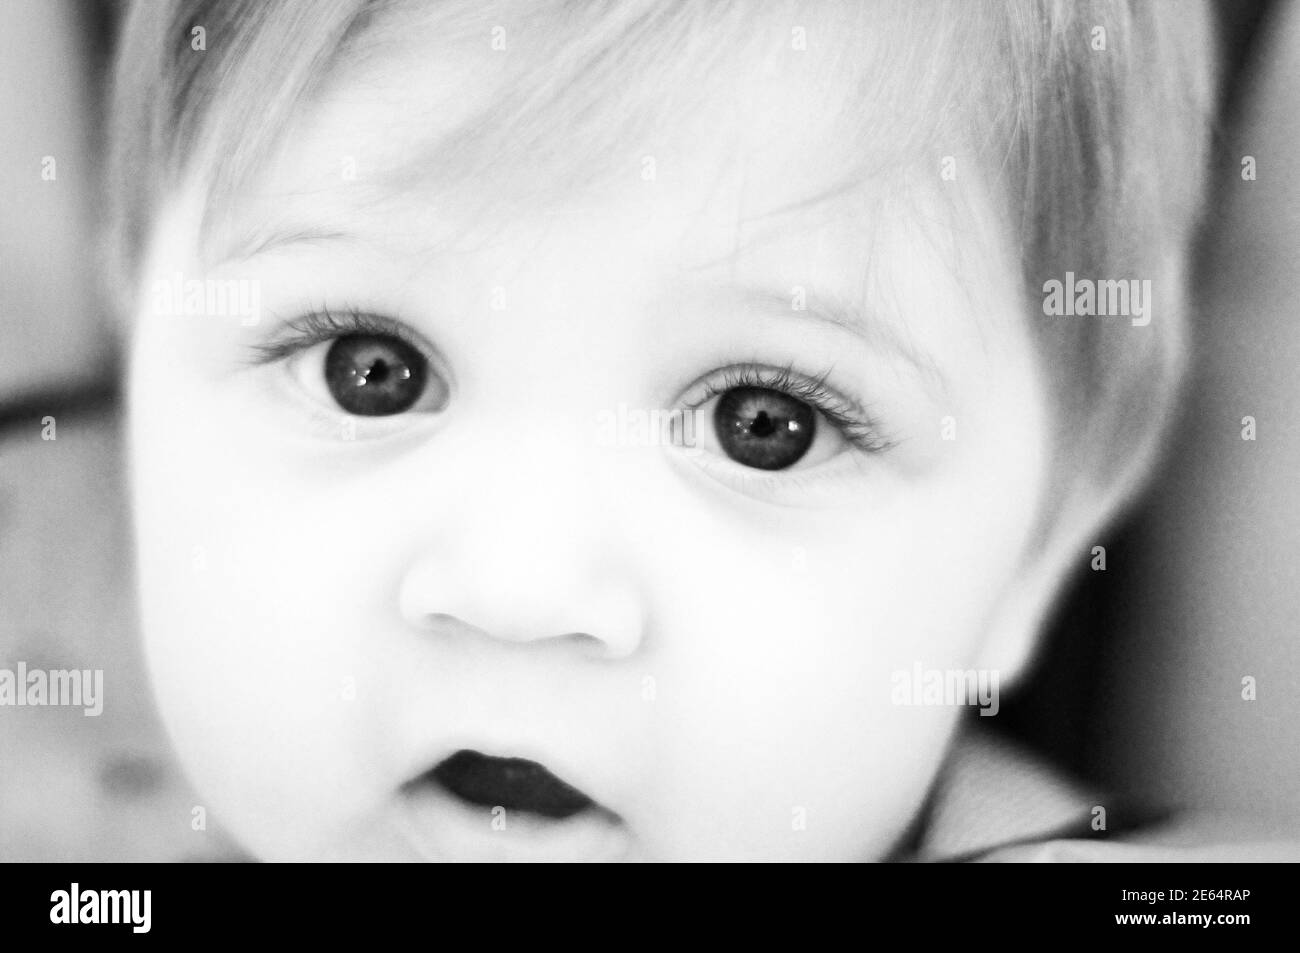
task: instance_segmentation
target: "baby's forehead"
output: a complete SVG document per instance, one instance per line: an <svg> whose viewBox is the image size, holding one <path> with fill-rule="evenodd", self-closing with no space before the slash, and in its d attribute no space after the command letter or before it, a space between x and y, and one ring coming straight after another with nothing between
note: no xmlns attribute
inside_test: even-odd
<svg viewBox="0 0 1300 953"><path fill-rule="evenodd" d="M279 206L298 197L346 198L341 205L406 216L423 207L437 220L513 217L518 210L651 205L669 196L674 206L741 223L783 218L782 227L850 209L868 193L887 194L905 177L938 179L938 157L931 142L942 124L943 110L928 108L936 92L902 74L930 75L921 45L905 64L896 53L918 29L889 6L875 11L867 24L828 4L784 14L772 7L750 8L739 19L731 7L668 4L651 25L630 16L588 15L557 22L536 16L438 29L408 12L372 22L346 45L282 139L278 163L258 172L255 188L243 190ZM961 152L957 131L947 129L949 149Z"/></svg>

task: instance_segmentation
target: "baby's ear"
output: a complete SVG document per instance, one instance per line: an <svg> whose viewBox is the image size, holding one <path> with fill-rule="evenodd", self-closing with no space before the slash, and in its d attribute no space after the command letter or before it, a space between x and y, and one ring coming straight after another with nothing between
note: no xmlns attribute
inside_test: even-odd
<svg viewBox="0 0 1300 953"><path fill-rule="evenodd" d="M1104 567L1106 530L1125 511L1145 482L1135 470L1122 482L1075 488L1076 492L1062 499L1060 512L1047 514L1039 539L1030 538L1019 571L1005 585L990 620L980 658L980 667L997 672L1003 686L1017 680L1033 660L1043 629L1056 602L1081 573Z"/></svg>
<svg viewBox="0 0 1300 953"><path fill-rule="evenodd" d="M1097 326L1098 348L1108 367L1105 395L1090 406L1075 404L1059 423L1060 432L1070 434L1073 456L1055 459L1035 537L1028 539L1020 569L1002 594L986 635L982 666L998 671L1003 683L1016 679L1032 660L1044 622L1069 581L1088 570L1097 555L1093 547L1105 546L1106 531L1138 498L1162 457L1189 362L1185 339L1186 316L1184 258L1171 251L1164 256L1156 284L1166 304L1160 322L1138 327L1127 321Z"/></svg>

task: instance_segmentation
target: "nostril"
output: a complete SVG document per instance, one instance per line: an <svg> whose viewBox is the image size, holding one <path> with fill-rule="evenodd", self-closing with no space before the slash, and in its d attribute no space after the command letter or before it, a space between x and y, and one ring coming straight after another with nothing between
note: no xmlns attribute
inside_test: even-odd
<svg viewBox="0 0 1300 953"><path fill-rule="evenodd" d="M474 639L488 639L495 638L497 634L474 625L455 614L435 612L420 614L417 627L422 631L441 638Z"/></svg>
<svg viewBox="0 0 1300 953"><path fill-rule="evenodd" d="M424 620L427 625L432 628L439 628L459 626L464 625L458 618L452 615L444 613L433 613L424 615Z"/></svg>
<svg viewBox="0 0 1300 953"><path fill-rule="evenodd" d="M568 642L576 645L584 651L593 654L605 655L609 653L609 645L605 640L584 632L572 632L557 637L560 641Z"/></svg>
<svg viewBox="0 0 1300 953"><path fill-rule="evenodd" d="M530 626L526 624L510 627L500 626L490 630L476 626L455 615L446 613L426 613L421 618L421 630L444 637L453 636L480 638L520 648L556 648L563 645L595 657L614 657L620 655L617 645L619 640L603 638L584 631L575 631L546 634L542 625Z"/></svg>

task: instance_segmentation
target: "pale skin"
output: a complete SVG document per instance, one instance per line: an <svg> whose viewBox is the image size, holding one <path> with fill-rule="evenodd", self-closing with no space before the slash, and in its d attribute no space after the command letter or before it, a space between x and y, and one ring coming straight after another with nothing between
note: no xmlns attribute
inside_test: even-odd
<svg viewBox="0 0 1300 953"><path fill-rule="evenodd" d="M367 207L355 190L430 135L427 107L447 80L422 57L391 57L355 89L342 80L324 89L240 208L246 230L265 234L283 225L315 235L212 263L199 253L196 186L170 199L155 231L145 284L174 276L258 281L261 317L156 315L145 293L131 341L130 430L144 635L159 703L180 756L210 808L254 854L273 859L867 860L888 855L920 806L964 709L891 705L891 672L925 667L998 669L1005 685L1024 662L1047 586L1031 537L1045 487L1048 413L1016 270L972 169L961 220L922 185L907 201L878 201L871 187L744 229L737 225L804 198L827 171L801 143L835 141L808 119L822 95L800 74L771 74L780 97L721 90L695 119L705 127L748 131L708 138L661 130L661 178L647 183L636 161L571 201L472 224L419 198ZM786 369L867 410L879 441L863 450L822 416L808 455L786 470L755 470L730 459L709 426L695 455L673 446L608 447L595 422L612 408L683 408L725 368ZM286 336L286 323L321 305L388 316L428 346L444 395L395 416L346 418L322 379L327 342L258 366L255 348ZM489 810L411 794L410 781L459 748L537 760L607 809L599 821L555 822L510 815L502 831ZM356 159L357 181L340 176L340 157ZM942 255L949 243L960 248L961 270Z"/></svg>

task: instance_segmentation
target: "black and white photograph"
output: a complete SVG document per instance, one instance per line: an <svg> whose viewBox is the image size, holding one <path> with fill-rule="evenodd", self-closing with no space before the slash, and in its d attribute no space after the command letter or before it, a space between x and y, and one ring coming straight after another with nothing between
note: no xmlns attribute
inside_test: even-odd
<svg viewBox="0 0 1300 953"><path fill-rule="evenodd" d="M32 917L55 926L118 923L148 933L148 897L87 886L103 864L213 865L320 862L1232 864L1228 874L1142 877L1091 911L1103 921L1148 914L1227 932L1249 925L1246 864L1300 861L1300 253L1300 2L1271 0L0 0L0 861L78 869Z"/></svg>

